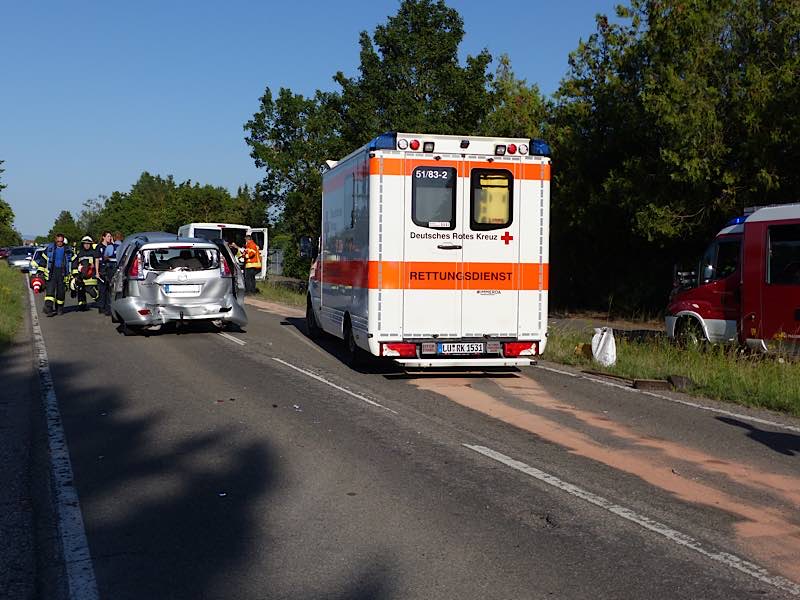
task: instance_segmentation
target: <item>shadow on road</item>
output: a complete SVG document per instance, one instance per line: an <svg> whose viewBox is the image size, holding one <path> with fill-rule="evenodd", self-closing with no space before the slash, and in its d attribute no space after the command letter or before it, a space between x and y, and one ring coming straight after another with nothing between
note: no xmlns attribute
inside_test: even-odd
<svg viewBox="0 0 800 600"><path fill-rule="evenodd" d="M135 393L110 382L90 387L77 385L70 374L87 367L89 358L82 356L66 362L51 362L77 486L101 598L271 598L275 581L270 581L270 540L273 534L263 508L277 491L286 492L280 458L268 439L244 442L232 424L216 426L212 430L174 431L174 407L146 412L136 406L136 400L165 390L150 390L144 381ZM384 563L373 562L341 575L340 584L321 597L297 589L291 598L390 599ZM299 564L296 573L314 573L315 564ZM164 397L158 400L167 404L171 399ZM302 530L291 534L302 536Z"/></svg>
<svg viewBox="0 0 800 600"><path fill-rule="evenodd" d="M719 416L715 418L724 423L738 427L747 431L747 436L751 439L764 445L776 452L789 456L793 456L800 455L800 435L788 433L770 431L760 429L749 423L733 418L723 416Z"/></svg>

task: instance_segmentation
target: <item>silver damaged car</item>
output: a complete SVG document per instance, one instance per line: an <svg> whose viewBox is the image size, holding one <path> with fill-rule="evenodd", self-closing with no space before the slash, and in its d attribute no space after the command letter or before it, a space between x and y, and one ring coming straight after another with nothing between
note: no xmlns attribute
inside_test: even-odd
<svg viewBox="0 0 800 600"><path fill-rule="evenodd" d="M241 269L223 240L212 241L196 238L184 238L168 233L156 232L135 234L125 239L118 250L119 256L118 268L111 282L111 309L114 320L122 323L125 333L132 333L139 329L158 330L162 325L172 322L207 321L221 329L231 324L243 326L248 322L244 307L244 282Z"/></svg>

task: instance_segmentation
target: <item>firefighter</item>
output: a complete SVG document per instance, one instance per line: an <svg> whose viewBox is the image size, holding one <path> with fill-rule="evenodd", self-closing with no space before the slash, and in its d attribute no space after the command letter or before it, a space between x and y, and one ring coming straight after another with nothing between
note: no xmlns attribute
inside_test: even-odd
<svg viewBox="0 0 800 600"><path fill-rule="evenodd" d="M78 299L78 310L83 311L88 310L87 301L87 294L95 300L98 298L97 282L98 263L96 246L92 238L87 235L81 239L79 248L72 262L72 278L70 284L71 291Z"/></svg>
<svg viewBox="0 0 800 600"><path fill-rule="evenodd" d="M261 260L261 254L259 248L250 235L246 235L246 244L243 252L245 261L244 267L245 277L245 289L246 293L254 294L258 292L255 280L256 274L261 272L262 265Z"/></svg>
<svg viewBox="0 0 800 600"><path fill-rule="evenodd" d="M44 253L46 264L45 272L47 282L45 296L44 313L50 316L55 316L63 313L66 290L66 284L73 255L72 249L67 244L63 234L57 232L53 242L49 243Z"/></svg>

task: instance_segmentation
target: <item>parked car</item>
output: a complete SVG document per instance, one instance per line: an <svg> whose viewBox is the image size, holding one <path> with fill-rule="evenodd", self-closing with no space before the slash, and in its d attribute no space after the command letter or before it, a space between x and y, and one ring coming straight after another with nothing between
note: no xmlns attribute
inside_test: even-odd
<svg viewBox="0 0 800 600"><path fill-rule="evenodd" d="M212 241L198 238L186 238L163 232L137 233L125 239L120 247L119 267L112 280L111 287L112 298L111 307L113 320L123 323L123 332L130 334L142 329L157 330L163 325L172 322L207 321L221 329L231 324L246 326L247 318L244 308L244 279L234 257L223 240Z"/></svg>
<svg viewBox="0 0 800 600"><path fill-rule="evenodd" d="M0 247L0 259L4 259L7 258L10 250L8 247Z"/></svg>
<svg viewBox="0 0 800 600"><path fill-rule="evenodd" d="M19 269L23 272L27 272L30 267L30 261L36 248L32 246L19 246L10 248L9 254L6 259L9 266Z"/></svg>

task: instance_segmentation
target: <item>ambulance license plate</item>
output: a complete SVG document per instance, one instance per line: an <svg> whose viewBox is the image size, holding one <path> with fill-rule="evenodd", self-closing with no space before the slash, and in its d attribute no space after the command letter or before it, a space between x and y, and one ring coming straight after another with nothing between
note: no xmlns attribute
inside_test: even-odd
<svg viewBox="0 0 800 600"><path fill-rule="evenodd" d="M480 354L484 353L484 343L438 343L437 352L439 354Z"/></svg>

